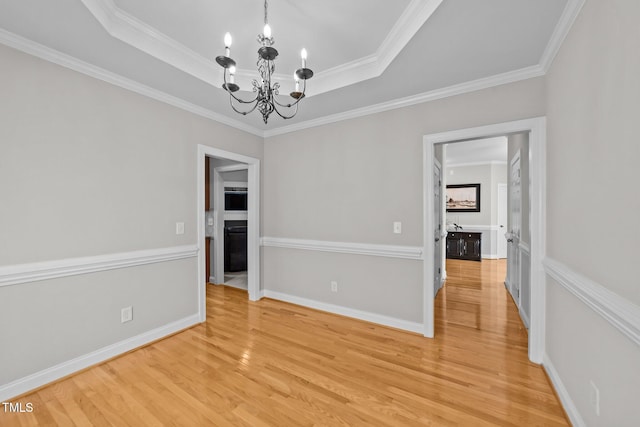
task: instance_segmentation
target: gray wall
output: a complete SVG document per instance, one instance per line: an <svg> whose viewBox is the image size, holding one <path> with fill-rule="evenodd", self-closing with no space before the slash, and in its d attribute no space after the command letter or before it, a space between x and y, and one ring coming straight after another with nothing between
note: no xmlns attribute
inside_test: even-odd
<svg viewBox="0 0 640 427"><path fill-rule="evenodd" d="M451 167L449 165L446 170L447 180L447 185L462 184L470 184L481 183L481 208L480 212L447 212L447 221L457 223L461 225L483 225L488 226L497 224L497 185L500 183L506 183L506 168L502 165L485 164L485 165L455 166Z"/></svg>
<svg viewBox="0 0 640 427"><path fill-rule="evenodd" d="M637 21L640 14L640 2L625 0L598 1L588 0L565 41L547 77L548 145L548 172L547 251L549 256L565 264L577 273L598 283L638 306L640 302L637 243L640 237L640 223L635 219L640 208L637 186L640 181L638 130L640 87L640 27ZM580 413L588 426L633 426L640 420L640 348L553 280L549 279L547 290L547 315L546 350ZM589 380L594 381L600 390L601 414L596 416L589 398Z"/></svg>
<svg viewBox="0 0 640 427"><path fill-rule="evenodd" d="M415 246L422 246L422 212L423 194L422 176L423 136L432 133L544 115L544 79L531 79L525 81L413 106L269 138L265 140L264 185L264 236L332 241ZM392 259L384 260L388 273L382 276L370 275L367 271L375 271L381 260L377 257L364 257L353 262L354 255L337 254L329 260L322 254L310 250L298 255L300 264L287 262L282 248L264 247L264 287L297 296L313 297L321 301L422 323L422 262ZM320 259L325 267L318 271L312 282L296 280L296 271L303 269L314 272ZM349 277L346 283L340 283L340 292L329 299L329 283L336 277ZM403 234L392 234L392 221L403 221ZM394 304L385 304L390 289L399 289ZM349 298L350 294L361 295L357 299ZM413 263L409 270L406 263Z"/></svg>
<svg viewBox="0 0 640 427"><path fill-rule="evenodd" d="M0 237L0 266L186 245L196 245L196 161L197 143L260 158L263 152L262 139L200 117L0 45ZM196 258L18 285L0 287L0 385L193 314L197 313ZM134 306L134 321L120 324L120 307ZM185 235L175 235L175 224L185 222Z"/></svg>

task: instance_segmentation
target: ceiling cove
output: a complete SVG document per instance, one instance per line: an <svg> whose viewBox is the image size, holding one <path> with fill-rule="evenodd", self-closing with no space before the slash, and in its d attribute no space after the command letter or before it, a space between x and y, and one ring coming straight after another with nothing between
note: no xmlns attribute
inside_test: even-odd
<svg viewBox="0 0 640 427"><path fill-rule="evenodd" d="M568 0L542 55L538 64L524 68L475 80L424 92L334 114L323 115L293 124L277 126L270 129L262 129L232 118L140 82L82 60L78 58L4 29L0 28L0 43L48 61L173 106L192 113L264 138L349 119L461 94L534 77L546 74L572 25L586 0ZM113 27L111 31L133 32L135 37L140 37L151 44L163 35L123 12L120 18L141 24L140 26L118 26L112 18L117 11L112 0L98 1L82 0L85 5L90 4L95 8L91 13ZM205 60L200 64L204 66L200 71L204 78L212 79L206 67L213 67L213 61L209 62L201 55L192 51L181 49L185 47L165 35L167 44L175 43L177 47L173 54L191 66L199 60Z"/></svg>
<svg viewBox="0 0 640 427"><path fill-rule="evenodd" d="M207 58L120 8L111 0L80 0L110 35L180 70L216 87L221 87L223 81L221 69L212 59ZM324 70L318 70L306 94L311 96L337 89L380 76L444 0L411 0L374 53ZM243 87L251 87L251 80L256 78L256 71L239 68L236 73L236 83ZM283 82L291 80L290 74L275 74L273 80Z"/></svg>

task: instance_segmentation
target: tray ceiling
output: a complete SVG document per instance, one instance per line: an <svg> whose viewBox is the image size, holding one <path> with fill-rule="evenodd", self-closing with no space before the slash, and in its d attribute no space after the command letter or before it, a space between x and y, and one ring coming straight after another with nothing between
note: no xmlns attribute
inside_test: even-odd
<svg viewBox="0 0 640 427"><path fill-rule="evenodd" d="M309 94L296 118L286 121L274 118L266 127L258 116L238 116L229 109L227 94L221 89L222 75L213 58L224 51L223 36L228 30L233 36L232 55L239 65L238 82L245 89L255 74L257 44L256 37L263 27L263 0L193 0L186 2L167 0L59 0L53 2L0 0L0 42L32 53L189 110L258 134L263 134L355 110L366 112L373 105L393 105L395 101L420 96L475 88L544 74L546 61L554 54L583 0L382 0L326 0L321 2L286 0L269 0L269 19L280 55L276 61L276 70L286 93L293 84L292 73L299 65L299 52L304 46L309 52L309 65L317 74L308 82Z"/></svg>

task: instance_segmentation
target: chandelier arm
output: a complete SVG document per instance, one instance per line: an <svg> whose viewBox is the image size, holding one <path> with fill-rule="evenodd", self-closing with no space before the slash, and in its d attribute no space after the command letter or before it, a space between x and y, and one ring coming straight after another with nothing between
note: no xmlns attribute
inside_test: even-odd
<svg viewBox="0 0 640 427"><path fill-rule="evenodd" d="M258 94L256 94L255 98L249 101L246 101L239 98L234 95L233 92L230 91L226 89L224 90L234 99L238 102L242 104L250 104L256 102L258 98ZM225 73L224 71L223 75L225 86L227 85L227 79L226 77L227 71L225 68Z"/></svg>
<svg viewBox="0 0 640 427"><path fill-rule="evenodd" d="M306 90L306 80L303 80L303 86L302 95L298 98L297 98L295 102L288 104L280 104L274 96L274 101L278 106L289 108L295 106L304 98Z"/></svg>
<svg viewBox="0 0 640 427"><path fill-rule="evenodd" d="M258 102L255 102L252 108L246 111L243 111L239 110L234 106L232 98L230 97L229 99L231 108L237 113L241 114L242 115L246 115L252 112L257 108Z"/></svg>
<svg viewBox="0 0 640 427"><path fill-rule="evenodd" d="M256 95L253 99L248 101L244 100L241 99L235 96L232 92L228 91L227 91L229 94L231 98L242 104L250 104L255 102L258 100L258 96L256 93Z"/></svg>
<svg viewBox="0 0 640 427"><path fill-rule="evenodd" d="M276 106L277 105L272 105L274 106L274 110L281 118L286 119L290 119L294 117L297 113L298 111L298 107L297 103L291 105L294 106L295 104L295 111L290 115L285 115L285 114L280 112Z"/></svg>

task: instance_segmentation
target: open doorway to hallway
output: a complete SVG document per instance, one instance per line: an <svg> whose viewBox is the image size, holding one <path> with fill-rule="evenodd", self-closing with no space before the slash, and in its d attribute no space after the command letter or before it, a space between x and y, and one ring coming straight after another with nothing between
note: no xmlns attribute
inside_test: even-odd
<svg viewBox="0 0 640 427"><path fill-rule="evenodd" d="M520 223L520 229L512 228L508 236L509 242L521 255L522 264L515 269L508 268L507 281L514 277L527 280L518 283L521 292L514 292L514 282L508 288L520 310L524 304L528 304L529 314L529 324L528 345L529 357L532 362L541 363L544 355L544 331L545 293L542 261L545 255L545 173L546 121L545 117L539 117L478 127L450 131L424 136L424 211L424 259L429 260L437 254L437 248L433 240L441 237L433 213L435 208L434 179L433 172L437 161L442 162L441 152L444 144L458 143L507 135L511 138L517 134L527 135L528 147L519 146L520 158L528 161L528 173L521 168L520 177L526 179L527 183L521 183L521 190L528 193L527 197L521 194L523 200L532 200L527 206L520 205L521 212L529 212L528 224ZM435 298L433 290L440 285L433 282L434 269L444 264L444 253L440 263L424 262L424 288L425 336L434 337L435 313ZM529 245L523 238L525 229L529 231ZM527 291L528 299L521 296ZM473 200L464 200L467 204ZM518 145L513 143L509 147Z"/></svg>
<svg viewBox="0 0 640 427"><path fill-rule="evenodd" d="M493 277L503 283L516 306L525 327L529 328L530 307L529 264L528 247L530 239L529 225L528 158L528 133L522 133L444 144L436 153L436 160L440 159L444 167L441 181L445 197L442 208L445 212L446 247L443 254L447 262L443 267L447 278L451 274L450 265L455 265L457 275L468 277L468 286L473 281L479 292L483 289L480 285L480 271L486 274L489 269L486 265L491 259L491 271L503 277ZM482 310L481 306L475 306L476 310ZM481 263L480 269L475 263Z"/></svg>

